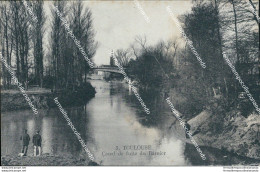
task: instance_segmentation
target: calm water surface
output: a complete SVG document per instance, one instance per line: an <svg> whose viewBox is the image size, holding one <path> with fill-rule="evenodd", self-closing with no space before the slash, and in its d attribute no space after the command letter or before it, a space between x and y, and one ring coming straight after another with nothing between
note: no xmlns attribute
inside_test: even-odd
<svg viewBox="0 0 260 172"><path fill-rule="evenodd" d="M174 132L174 129L168 129L175 120L169 113L169 109L165 112L161 110L161 106L160 102L145 102L150 109L152 113L147 117L138 101L128 88L126 84L119 82L107 82L99 80L92 80L91 83L95 88L97 93L85 106L68 108L65 108L71 121L86 143L88 147L94 155L96 161L105 165L192 165L189 159L186 148L186 144L183 140L185 134L177 134L183 132ZM40 129L40 133L42 136L42 147L43 153L57 154L62 155L86 156L86 155L76 137L66 122L62 114L56 107L48 110L39 110L39 115L35 116L31 110L22 110L2 113L1 132L1 149L2 155L17 155L21 150L21 142L19 139L22 133L23 129L27 129L31 139L36 129ZM150 145L151 151L162 152L166 152L166 155L153 155L155 156L140 155L141 150L124 150L124 146L130 145ZM30 142L29 149L29 155L33 154L32 142ZM199 154L195 151L197 158L200 159ZM146 94L142 99L148 100ZM145 149L143 153L149 153ZM131 155L136 152L138 155Z"/></svg>

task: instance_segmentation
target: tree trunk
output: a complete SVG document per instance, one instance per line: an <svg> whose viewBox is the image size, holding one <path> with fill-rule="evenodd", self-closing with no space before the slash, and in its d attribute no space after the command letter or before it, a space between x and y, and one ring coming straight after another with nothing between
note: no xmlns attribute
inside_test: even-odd
<svg viewBox="0 0 260 172"><path fill-rule="evenodd" d="M235 24L234 22L235 28L235 45L237 60L237 62L240 63L240 61L238 51L238 37L237 22L237 16L236 9L235 5L234 0L231 0L231 3L233 7L234 19Z"/></svg>

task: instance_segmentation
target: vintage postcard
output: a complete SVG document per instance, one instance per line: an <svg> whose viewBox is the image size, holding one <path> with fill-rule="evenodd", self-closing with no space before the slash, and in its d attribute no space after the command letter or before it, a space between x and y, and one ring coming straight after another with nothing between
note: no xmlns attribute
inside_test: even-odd
<svg viewBox="0 0 260 172"><path fill-rule="evenodd" d="M69 1L17 0L17 1L0 1L0 43L1 77L1 165L6 166L185 166L246 166L248 170L257 171L260 161L260 95L259 30L259 0L178 0L164 1L128 0L124 1L110 0Z"/></svg>

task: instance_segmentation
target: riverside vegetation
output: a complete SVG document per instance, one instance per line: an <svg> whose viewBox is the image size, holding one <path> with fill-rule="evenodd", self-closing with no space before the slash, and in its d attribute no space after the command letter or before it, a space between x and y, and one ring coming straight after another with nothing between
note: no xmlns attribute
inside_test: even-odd
<svg viewBox="0 0 260 172"><path fill-rule="evenodd" d="M192 12L179 16L184 31L188 38L192 41L194 46L207 67L204 70L197 61L194 55L187 44L183 43L182 37L178 38L172 38L167 42L161 41L154 45L147 45L147 36L137 36L132 45L126 50L120 49L115 52L115 55L122 66L126 67L128 76L139 86L141 96L149 108L149 98L162 101L169 97L176 109L191 123L193 132L199 133L194 136L200 139L200 145L210 146L236 153L250 158L260 159L260 118L258 113L253 105L236 79L230 68L223 58L223 52L226 51L227 56L232 62L243 81L258 104L260 103L259 52L259 26L256 16L249 9L248 2L240 1L207 1L193 2ZM224 5L231 8L224 10L219 7ZM153 109L151 109L151 116L153 116ZM112 59L110 65L114 65ZM151 120L157 118L154 115ZM169 108L167 105L162 108ZM150 119L148 115L143 115ZM252 3L253 7L257 4Z"/></svg>
<svg viewBox="0 0 260 172"><path fill-rule="evenodd" d="M227 55L258 104L260 103L259 54L259 26L256 15L249 9L248 3L242 0L232 1L221 0L203 1L193 2L191 12L178 17L186 35L192 42L198 53L207 67L203 69L181 36L177 38L170 38L167 42L161 41L154 45L147 45L147 36L137 36L134 43L127 49L119 49L115 51L115 55L121 66L127 68L126 73L137 86L140 91L140 95L149 108L151 107L151 114L141 114L150 121L149 125L157 125L157 118L160 118L160 114L156 114L156 107L171 111L165 100L168 96L175 107L192 126L192 131L197 133L194 137L198 144L212 147L260 160L260 151L259 115L252 104L244 94L242 89L223 57L223 52L228 52ZM37 85L43 88L52 89L53 93L64 92L64 100L76 100L65 98L70 95L68 90L74 93L81 89L87 82L87 78L90 68L73 42L67 34L65 29L56 13L52 11L50 47L49 51L43 54L43 38L45 18L43 7L43 1L29 3L36 12L37 24L30 27L30 18L21 2L13 1L1 4L1 12L0 33L3 56L10 66L14 60L18 79L27 89L27 85ZM82 2L73 2L69 16L67 10L68 2L56 2L54 3L70 22L74 34L82 44L90 59L94 56L98 45L94 38L95 34L92 21L92 13L87 7L84 14ZM3 89L12 89L11 78L6 69L2 67ZM152 107L149 99L162 101L166 105ZM43 55L48 63L43 66ZM112 58L109 65L115 66ZM251 3L255 10L256 4ZM70 105L71 102L61 102ZM148 126L148 121L143 124Z"/></svg>

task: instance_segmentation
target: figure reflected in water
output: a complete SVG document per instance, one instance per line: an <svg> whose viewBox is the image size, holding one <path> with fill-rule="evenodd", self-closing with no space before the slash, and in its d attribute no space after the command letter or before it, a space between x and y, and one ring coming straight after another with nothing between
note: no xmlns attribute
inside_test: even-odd
<svg viewBox="0 0 260 172"><path fill-rule="evenodd" d="M25 129L23 134L20 138L20 141L21 139L23 144L22 151L22 156L27 156L28 147L30 139L30 137L27 133L27 130Z"/></svg>
<svg viewBox="0 0 260 172"><path fill-rule="evenodd" d="M42 143L41 135L38 133L41 131L37 130L35 135L33 137L34 153L34 156L40 156L41 154L41 141Z"/></svg>

